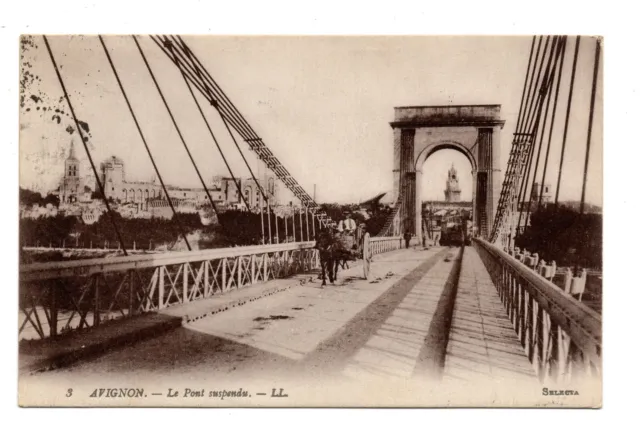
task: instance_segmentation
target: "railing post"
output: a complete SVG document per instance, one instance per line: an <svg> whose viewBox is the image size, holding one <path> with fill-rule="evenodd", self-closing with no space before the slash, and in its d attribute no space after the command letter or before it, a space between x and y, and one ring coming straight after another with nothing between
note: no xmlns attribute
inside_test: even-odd
<svg viewBox="0 0 640 424"><path fill-rule="evenodd" d="M565 293L570 293L571 289L571 284L573 276L570 268L569 267L564 275L564 289Z"/></svg>
<svg viewBox="0 0 640 424"><path fill-rule="evenodd" d="M183 266L183 303L187 303L189 302L188 283L188 271L189 263L185 262Z"/></svg>
<svg viewBox="0 0 640 424"><path fill-rule="evenodd" d="M94 301L94 326L98 326L100 323L100 312L99 305L100 307L99 300L99 279L98 275L96 275L94 281L95 294Z"/></svg>
<svg viewBox="0 0 640 424"><path fill-rule="evenodd" d="M58 313L57 296L59 280L55 280L50 286L50 337L56 337L58 332Z"/></svg>
<svg viewBox="0 0 640 424"><path fill-rule="evenodd" d="M135 287L134 276L134 272L135 271L131 270L128 272L129 278L129 316L133 316L134 304L134 293Z"/></svg>
<svg viewBox="0 0 640 424"><path fill-rule="evenodd" d="M252 255L251 256L251 284L256 284L257 280L256 275L256 255L254 254Z"/></svg>
<svg viewBox="0 0 640 424"><path fill-rule="evenodd" d="M302 216L302 207L299 212L300 233L300 240L303 241L304 241L303 227Z"/></svg>
<svg viewBox="0 0 640 424"><path fill-rule="evenodd" d="M268 269L269 255L268 253L264 253L263 260L263 282L269 281L268 280Z"/></svg>
<svg viewBox="0 0 640 424"><path fill-rule="evenodd" d="M227 291L228 287L227 286L227 276L226 278L228 262L227 258L223 258L222 263L222 279L221 283L223 292Z"/></svg>
<svg viewBox="0 0 640 424"><path fill-rule="evenodd" d="M208 298L210 290L209 275L209 267L211 262L207 260L206 259L203 263L204 267L204 271L203 275L204 279L204 298Z"/></svg>
<svg viewBox="0 0 640 424"><path fill-rule="evenodd" d="M525 349L525 354L527 350L528 336L530 330L528 326L529 316L531 315L531 311L529 308L531 295L526 287L523 293L522 300L522 306L523 310L522 317L522 331L520 335L520 340L521 344Z"/></svg>
<svg viewBox="0 0 640 424"><path fill-rule="evenodd" d="M544 363L543 365L544 343L544 312L539 303L537 303L536 326L536 354L535 352L536 360L535 364L540 382L544 381L543 375Z"/></svg>
<svg viewBox="0 0 640 424"><path fill-rule="evenodd" d="M510 274L509 274L507 279L506 294L505 292L506 297L506 301L505 306L507 315L510 321L512 320L511 312L512 296L512 284L514 276Z"/></svg>
<svg viewBox="0 0 640 424"><path fill-rule="evenodd" d="M292 208L292 229L293 241L295 244L296 240L295 223L295 210L296 209Z"/></svg>
<svg viewBox="0 0 640 424"><path fill-rule="evenodd" d="M532 364L534 363L535 345L535 320L537 303L536 303L530 294L528 301L528 321L527 325L528 331L528 347L527 351L529 360Z"/></svg>
<svg viewBox="0 0 640 424"><path fill-rule="evenodd" d="M560 375L560 353L561 335L561 331L560 327L551 323L549 335L549 341L551 344L551 351L549 357L549 376L553 382L558 382Z"/></svg>
<svg viewBox="0 0 640 424"><path fill-rule="evenodd" d="M557 337L557 356L556 360L557 364L557 371L556 382L560 383L567 380L566 376L567 368L567 355L568 347L566 342L567 336L560 326L558 326Z"/></svg>
<svg viewBox="0 0 640 424"><path fill-rule="evenodd" d="M165 272L164 266L160 266L159 268L158 277L158 309L163 309L164 307L164 270Z"/></svg>
<svg viewBox="0 0 640 424"><path fill-rule="evenodd" d="M547 378L549 367L549 356L550 350L549 343L553 341L550 336L552 327L551 320L550 316L543 310L542 315L542 329L543 333L542 346L541 367L542 381L545 381Z"/></svg>
<svg viewBox="0 0 640 424"><path fill-rule="evenodd" d="M516 325L515 330L516 328L516 333L521 339L523 331L524 324L523 326L524 320L523 321L524 305L523 303L524 299L523 286L520 282L517 287L517 299L516 297L517 304Z"/></svg>

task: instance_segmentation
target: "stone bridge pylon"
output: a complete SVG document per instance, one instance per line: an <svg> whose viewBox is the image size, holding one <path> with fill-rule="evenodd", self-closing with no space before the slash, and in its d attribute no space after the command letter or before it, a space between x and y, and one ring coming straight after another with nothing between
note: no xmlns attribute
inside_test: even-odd
<svg viewBox="0 0 640 424"><path fill-rule="evenodd" d="M422 232L421 217L421 186L423 165L432 154L443 149L453 149L465 155L471 164L473 180L473 226L478 235L487 238L491 232L491 228L499 199L501 185L500 172L500 131L506 122L500 119L500 105L465 105L463 106L411 106L395 108L395 119L390 124L394 132L394 179L393 198L399 200L397 233L402 233L407 229L420 238Z"/></svg>

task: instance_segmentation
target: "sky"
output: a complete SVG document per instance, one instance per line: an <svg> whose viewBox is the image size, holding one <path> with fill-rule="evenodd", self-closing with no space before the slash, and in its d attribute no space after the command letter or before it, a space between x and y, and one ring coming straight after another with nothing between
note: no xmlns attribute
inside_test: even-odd
<svg viewBox="0 0 640 424"><path fill-rule="evenodd" d="M183 38L265 143L310 195L316 186L317 202L358 202L392 189L393 133L390 124L396 106L415 105L500 104L505 125L501 132L501 170L505 170L518 113L532 37L235 37L201 36ZM149 180L155 173L97 36L55 36L48 39L78 118L90 124L89 148L96 164L114 154L125 161L127 180ZM90 169L77 133L69 134L65 129L72 119L64 115L58 125L54 109L67 106L42 38L36 36L23 54L21 68L39 77L27 88L27 96L20 111L20 186L48 191L57 187L71 139L75 139L78 157L83 160L85 174ZM164 180L173 185L197 187L200 183L131 36L106 36L105 41ZM139 41L205 180L227 171L178 70L150 39L142 36ZM582 37L568 139L560 199L580 199L595 41ZM463 200L471 200L471 168L464 155L447 149L431 156L424 165L422 199L443 200L447 171L453 162L459 172ZM602 206L602 84L600 80L590 159L586 201ZM250 175L214 109L202 103L210 124L237 177ZM571 38L568 44L560 99L565 99L575 40ZM554 141L547 180L555 181L560 142ZM254 155L240 142L255 172L263 172ZM557 119L553 140L559 140L564 123ZM34 92L41 100L38 104L28 97ZM558 109L564 111L567 103L559 102ZM47 105L51 110L34 109Z"/></svg>

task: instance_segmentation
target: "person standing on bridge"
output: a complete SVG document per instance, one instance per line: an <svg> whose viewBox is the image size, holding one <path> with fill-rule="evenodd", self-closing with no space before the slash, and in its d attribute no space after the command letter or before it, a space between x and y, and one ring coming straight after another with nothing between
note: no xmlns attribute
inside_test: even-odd
<svg viewBox="0 0 640 424"><path fill-rule="evenodd" d="M404 237L405 241L405 245L408 250L410 242L412 235L408 230L406 232L405 230Z"/></svg>

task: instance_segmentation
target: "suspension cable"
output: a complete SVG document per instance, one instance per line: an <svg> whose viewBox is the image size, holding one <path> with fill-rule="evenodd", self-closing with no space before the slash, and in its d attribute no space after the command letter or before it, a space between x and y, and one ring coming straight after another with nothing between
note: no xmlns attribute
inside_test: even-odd
<svg viewBox="0 0 640 424"><path fill-rule="evenodd" d="M492 236L498 232L498 228L502 223L505 212L505 208L512 196L513 186L513 169L515 165L514 157L516 157L519 150L519 146L516 135L521 125L521 121L524 116L524 111L525 97L527 93L527 88L529 84L529 78L531 74L533 53L535 49L536 36L533 36L527 67L527 71L522 91L520 107L516 127L514 134L514 142L507 166L505 177L499 200L498 209L494 222L492 232Z"/></svg>
<svg viewBox="0 0 640 424"><path fill-rule="evenodd" d="M107 48L101 35L99 35L99 39L102 45L113 72L130 112L147 152L156 173L158 177L171 209L175 218L179 221L178 217L167 189L145 138L127 95ZM189 251L192 250L190 245L181 225L180 231ZM132 36L136 45L138 44L136 38Z"/></svg>
<svg viewBox="0 0 640 424"><path fill-rule="evenodd" d="M254 136L248 131L246 127L237 116L232 107L228 105L226 100L216 91L216 87L208 80L196 62L197 58L191 54L185 44L181 40L171 39L166 36L151 36L152 40L167 54L174 64L189 76L191 81L202 91L210 96L212 100L219 104L222 110L230 121L232 122L242 136L246 138L253 138ZM221 101L215 100L214 94L217 94Z"/></svg>
<svg viewBox="0 0 640 424"><path fill-rule="evenodd" d="M562 171L563 167L565 150L569 125L569 121L572 103L573 91L575 79L578 57L580 41L580 36L578 35L576 39L572 72L570 82L567 106L564 129L563 138L557 183L557 186L555 196L555 206L557 209L558 203Z"/></svg>
<svg viewBox="0 0 640 424"><path fill-rule="evenodd" d="M549 37L547 38L538 69L537 66L540 48L544 37L541 37L538 46L534 63L534 75L536 75L535 82L532 75L527 94L527 99L525 105L524 118L514 140L516 144L516 148L514 164L516 175L515 187L520 186L518 193L517 199L513 199L516 206L516 213L520 202L522 190L522 166L528 162L528 155L532 142L531 125L537 114L539 102L539 97L531 96L532 91L537 90L549 42Z"/></svg>
<svg viewBox="0 0 640 424"><path fill-rule="evenodd" d="M519 156L523 151L526 140L521 137L529 137L525 130L528 125L531 111L531 107L533 104L533 99L530 100L531 92L534 86L533 79L536 71L540 50L543 38L542 35L539 40L534 62L531 68L531 59L533 52L535 40L536 37L534 35L530 53L527 74L523 88L523 94L521 100L521 106L514 135L515 153ZM512 169L517 166L517 162L513 161L508 164L507 172L510 172L509 165ZM532 70L531 79L529 79L529 71ZM545 54L548 42L548 39L543 54ZM540 64L541 68L543 60L541 60ZM525 91L526 93L526 101L525 98Z"/></svg>
<svg viewBox="0 0 640 424"><path fill-rule="evenodd" d="M595 62L594 67L591 96L587 138L586 145L585 161L583 177L582 191L580 207L580 213L582 216L584 210L587 177L589 161L591 139L592 135L593 118L595 106L595 100L597 88L597 83L599 70L600 54L600 40L596 38Z"/></svg>
<svg viewBox="0 0 640 424"><path fill-rule="evenodd" d="M214 106L228 131L230 136L237 148L240 155L251 175L251 177L258 188L263 199L267 206L267 215L271 209L269 207L269 200L264 192L261 185L258 181L251 168L251 166L247 160L238 143L229 126L226 119L220 110L217 105ZM269 244L271 244L271 220L269 220ZM260 209L260 218L262 221L263 217L262 207Z"/></svg>
<svg viewBox="0 0 640 424"><path fill-rule="evenodd" d="M259 204L260 210L261 225L262 237L262 241L264 245L265 243L265 232L264 219L263 214L264 206L263 204L264 200L261 196L260 198L260 206Z"/></svg>
<svg viewBox="0 0 640 424"><path fill-rule="evenodd" d="M216 105L215 107L219 114L226 128L238 150L243 160L249 171L252 178L259 190L267 206L267 213L269 213L269 201L261 185L258 181L252 169L240 147L235 137L224 116ZM269 228L269 237L271 241L271 237L270 226Z"/></svg>
<svg viewBox="0 0 640 424"><path fill-rule="evenodd" d="M551 96L547 96L546 108L544 113L543 124L538 146L537 156L532 181L532 188L535 183L538 172L540 158L544 142L544 138L549 108L552 101ZM559 56L563 52L562 47L562 38L557 45L558 49L554 61L550 82L546 91L548 94L554 90L553 89ZM531 208L531 197L532 193L528 192L529 200L526 202L527 208L524 226L526 226L529 219ZM540 196L542 193L542 186L540 189Z"/></svg>
<svg viewBox="0 0 640 424"><path fill-rule="evenodd" d="M214 101L218 106L218 110L234 128L257 153L261 160L266 163L293 193L306 204L318 208L314 201L301 188L294 178L290 176L284 167L264 144L247 122L216 83L198 59L180 37L173 36L177 53L180 55L180 59L170 58L180 68L189 68L188 77L209 101ZM158 37L152 36L157 45L169 56L171 56ZM164 36L164 41L173 41Z"/></svg>
<svg viewBox="0 0 640 424"><path fill-rule="evenodd" d="M542 179L541 184L541 190L544 190L545 183L549 156L553 133L560 88L562 80L562 75L564 67L564 61L566 54L566 50L568 37L566 35L563 39L561 58L555 95L553 111L552 112L551 124L545 157ZM538 195L538 207L539 209L542 202L542 191L539 197Z"/></svg>
<svg viewBox="0 0 640 424"><path fill-rule="evenodd" d="M113 226L125 256L129 256L124 243L121 234L115 221L115 218L104 191L103 183L101 182L90 152L84 140L84 137L65 85L60 73L47 38L44 34L43 37L44 41L55 71L68 104L77 130L88 158L97 183L104 202L107 209L108 215Z"/></svg>
<svg viewBox="0 0 640 424"><path fill-rule="evenodd" d="M274 215L275 228L276 238L278 244L281 243L281 240L279 231L278 216L276 213L276 211L273 211Z"/></svg>
<svg viewBox="0 0 640 424"><path fill-rule="evenodd" d="M217 209L215 205L204 180L199 170L182 134L170 108L155 76L142 50L140 45L136 42L146 66L157 90L166 108L168 113L182 143L193 166L207 196L214 212L217 217ZM185 83L189 84L183 74L182 74L185 79Z"/></svg>
<svg viewBox="0 0 640 424"><path fill-rule="evenodd" d="M271 211L272 211L270 207L269 200L267 198L267 207L268 225L269 243L270 245L273 241L271 226L271 215L272 215Z"/></svg>
<svg viewBox="0 0 640 424"><path fill-rule="evenodd" d="M520 127L522 122L521 122L524 117L523 111L523 107L525 103L525 94L529 92L527 89L529 81L529 77L533 78L532 71L532 61L535 44L536 40L536 36L534 34L532 41L528 62L526 75L525 80L523 87L520 106L518 117L516 125L516 132ZM537 54L536 56L536 62L537 60ZM539 45L538 50L539 52ZM527 101L528 103L528 96Z"/></svg>
<svg viewBox="0 0 640 424"><path fill-rule="evenodd" d="M206 117L192 89L190 84L185 77L185 82L190 93L200 113L211 136L221 156L230 175L234 182L242 200L245 205L248 209L250 208L248 203L243 194L240 186L225 156L217 139L214 134Z"/></svg>
<svg viewBox="0 0 640 424"><path fill-rule="evenodd" d="M524 178L520 183L520 189L518 199L518 203L520 211L517 227L519 231L522 214L523 203L528 189L528 182L530 173L532 157L536 147L537 131L542 113L542 109L546 98L546 88L548 88L547 80L557 39L554 37L549 58L540 87L539 84L546 53L548 42L551 37L548 37L543 54L543 59L540 64L539 72L536 79L535 88L539 95L533 99L535 106L533 110L533 114L530 114L531 120L527 128L531 142L527 144L527 148L524 153L526 166Z"/></svg>

